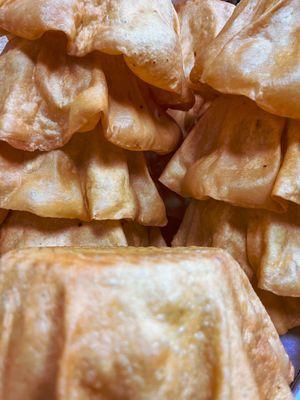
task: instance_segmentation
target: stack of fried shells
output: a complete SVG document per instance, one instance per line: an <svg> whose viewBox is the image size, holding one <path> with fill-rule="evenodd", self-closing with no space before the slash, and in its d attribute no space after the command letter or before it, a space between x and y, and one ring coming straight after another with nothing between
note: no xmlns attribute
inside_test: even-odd
<svg viewBox="0 0 300 400"><path fill-rule="evenodd" d="M164 204L149 173L143 153L126 151L106 141L102 133L102 129L99 125L94 131L86 133L77 133L63 148L45 152L27 152L15 149L7 144L2 144L0 151L0 208L12 211L0 228L0 253L16 247L24 247L55 245L87 245L91 246L156 244L148 238L152 231L145 226L162 226L166 224L166 214ZM133 221L122 224L122 220Z"/></svg>
<svg viewBox="0 0 300 400"><path fill-rule="evenodd" d="M225 251L214 249L127 249L108 250L49 249L14 251L4 256L0 282L1 361L0 384L1 397L29 400L42 397L50 400L103 398L108 399L206 399L216 397L240 400L292 399L289 384L293 377L293 369L270 319L238 264Z"/></svg>
<svg viewBox="0 0 300 400"><path fill-rule="evenodd" d="M170 0L103 0L99 1L65 0L1 0L0 5L0 32L10 40L0 57L0 252L1 257L0 292L5 300L0 306L3 366L0 381L1 396L28 399L43 396L57 399L102 396L114 398L196 398L200 387L205 399L219 393L221 397L289 399L292 371L275 330L242 271L227 253L219 250L88 250L44 249L14 252L10 250L32 247L69 247L166 246L159 228L167 224L166 209L155 181L148 170L146 150L165 155L178 149L161 176L161 183L182 196L196 198L190 205L173 243L177 246L197 245L223 248L233 255L244 269L271 316L279 333L300 324L299 297L299 179L295 180L299 166L299 125L297 121L270 114L246 97L220 94L202 79L208 51L235 17L234 5L218 0L191 0L179 8L177 16ZM103 352L96 337L116 345L111 353ZM124 332L114 329L120 315L124 315ZM182 130L185 137L191 126L195 126L179 148ZM42 314L44 332L40 322L30 319ZM102 297L102 289L108 287L110 295ZM122 377L115 381L107 370ZM169 372L175 376L174 382L166 378ZM168 107L189 112L167 111ZM24 320L23 329L14 329ZM201 367L205 364L207 368L203 377ZM73 353L71 343L79 349ZM14 361L6 368L8 358ZM42 309L48 295L46 310Z"/></svg>
<svg viewBox="0 0 300 400"><path fill-rule="evenodd" d="M142 226L134 222L117 220L97 221L86 222L74 219L50 218L42 218L26 212L13 211L6 213L2 210L2 215L3 221L0 227L0 255L17 248L42 247L53 247L57 246L66 247L112 247L125 246L146 247L150 246L163 247L166 245L159 229Z"/></svg>
<svg viewBox="0 0 300 400"><path fill-rule="evenodd" d="M111 56L99 53L93 53L81 58L66 55L65 38L52 34L45 37L33 42L17 38L10 41L0 58L0 139L19 149L30 151L38 150L49 151L63 146L69 141L74 133L80 131L85 132L94 129L101 118L105 138L115 144L126 149L138 151L153 151L166 154L175 148L180 138L180 130L172 119L151 97L150 87L131 72L121 56Z"/></svg>
<svg viewBox="0 0 300 400"><path fill-rule="evenodd" d="M286 211L289 201L300 205L300 167L299 158L300 122L293 120L288 120L268 113L262 110L252 101L240 96L219 96L213 101L211 106L189 134L166 168L161 178L162 183L179 194L201 200L209 198L228 202L241 207L258 208L276 211Z"/></svg>
<svg viewBox="0 0 300 400"><path fill-rule="evenodd" d="M48 31L61 32L66 36L68 42L67 49L68 54L78 56L84 56L94 51L98 51L112 55L122 55L127 65L139 78L156 87L177 94L181 94L186 83L184 78L182 60L178 18L170 0L155 0L150 2L146 0L106 0L85 2L81 0L64 0L60 2L53 0L36 1L32 0L1 0L0 27L3 31L26 39L33 40L40 38Z"/></svg>
<svg viewBox="0 0 300 400"><path fill-rule="evenodd" d="M293 2L244 1L235 9L226 9L224 2L191 0L184 3L178 10L183 31L189 31L191 38L185 41L186 55L190 84L209 104L205 114L194 109L201 119L191 113L185 119L181 116L180 122L185 127L192 115L192 129L165 169L160 179L163 184L184 197L188 197L201 201L192 201L180 228L173 241L174 246L186 246L195 245L219 247L226 249L240 262L268 309L279 331L283 334L287 329L300 324L300 277L299 273L300 229L300 127L296 110L300 106L297 82L297 51L296 47L298 4L293 14ZM280 29L281 34L278 49L276 38ZM279 16L289 15L289 22ZM283 49L284 45L289 48L288 55ZM206 23L206 29L202 31L201 26Z"/></svg>
<svg viewBox="0 0 300 400"><path fill-rule="evenodd" d="M164 204L149 173L143 150L165 154L177 148L181 135L180 128L157 101L174 99L177 108L185 108L192 98L183 69L178 19L171 2L127 2L103 1L96 4L68 1L57 8L57 2L12 2L2 1L0 9L0 25L3 33L9 34L9 41L0 57L0 210L11 210L1 228L1 253L18 246L69 245L136 245L165 244L158 229L151 228L165 225L167 221ZM147 34L145 24L153 27ZM143 15L142 22L137 16Z"/></svg>
<svg viewBox="0 0 300 400"><path fill-rule="evenodd" d="M193 246L220 247L229 252L240 264L253 284L271 316L278 330L282 334L291 328L300 325L300 297L300 279L297 266L299 262L300 232L300 210L298 206L290 206L289 212L282 214L261 210L254 210L236 207L215 200L199 201L193 200L188 207L181 226L173 241L173 246Z"/></svg>
<svg viewBox="0 0 300 400"><path fill-rule="evenodd" d="M299 31L300 5L298 0L244 0L239 3L230 19L216 39L206 49L204 58L199 65L195 64L191 77L193 82L205 83L223 93L244 95L252 99L264 109L278 115L295 119L300 119L300 58L299 45L300 35Z"/></svg>
<svg viewBox="0 0 300 400"><path fill-rule="evenodd" d="M1 144L0 155L0 208L27 211L43 217L64 218L77 218L84 220L130 219L142 224L158 226L164 225L166 221L164 205L149 174L143 153L126 151L107 142L103 136L101 128L99 125L94 131L87 133L77 133L67 145L60 149L47 152L26 152L17 150L6 144Z"/></svg>

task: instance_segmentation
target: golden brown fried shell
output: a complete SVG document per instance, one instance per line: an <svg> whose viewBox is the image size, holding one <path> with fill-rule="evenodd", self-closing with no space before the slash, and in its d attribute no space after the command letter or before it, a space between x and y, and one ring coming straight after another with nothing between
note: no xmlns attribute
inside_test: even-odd
<svg viewBox="0 0 300 400"><path fill-rule="evenodd" d="M160 153L167 153L175 149L181 137L180 130L173 119L153 100L149 85L146 84L135 76L127 67L122 57L101 55L99 56L106 79L108 87L109 103L108 112L103 115L103 121L105 138L116 145L129 150L140 151L152 151Z"/></svg>
<svg viewBox="0 0 300 400"><path fill-rule="evenodd" d="M272 113L291 118L300 119L300 50L299 46L300 36L299 28L300 12L300 4L298 0L243 0L236 8L234 13L218 37L206 50L203 74L195 68L192 74L193 81L200 81L206 83L221 92L244 95L256 101L259 106Z"/></svg>
<svg viewBox="0 0 300 400"><path fill-rule="evenodd" d="M194 71L201 74L203 65L205 61L207 49L222 29L230 17L234 10L234 5L221 0L190 0L182 3L178 8L178 14L181 31L181 38L183 53L185 75L189 78L191 72L194 66ZM204 96L208 94L208 90L203 84L196 82L198 84L192 86Z"/></svg>
<svg viewBox="0 0 300 400"><path fill-rule="evenodd" d="M258 283L260 288L271 291L276 294L283 296L293 296L300 297L300 207L295 205L290 205L287 213L281 214L259 211L253 213L249 219L247 235L247 249L248 257L253 267L257 271Z"/></svg>
<svg viewBox="0 0 300 400"><path fill-rule="evenodd" d="M158 247L165 247L166 245L165 241L163 237L159 228L153 227L146 227L142 226L130 221L126 221L122 223L122 227L125 234L128 246L141 247L147 247L151 246Z"/></svg>
<svg viewBox="0 0 300 400"><path fill-rule="evenodd" d="M262 110L252 101L240 96L222 96L216 99L185 140L173 157L160 178L161 182L171 189L184 196L202 200L209 198L228 202L234 205L251 208L261 208L273 211L283 211L287 209L289 201L299 203L299 179L300 169L298 163L300 123L291 121L270 114ZM287 136L287 144L283 143Z"/></svg>
<svg viewBox="0 0 300 400"><path fill-rule="evenodd" d="M98 58L93 54L83 58L66 56L63 38L55 37L49 38L35 42L17 39L10 41L0 59L0 139L19 149L31 151L38 149L43 150L49 150L63 146L77 130L90 130L94 128L100 118L100 111L107 111L107 90L105 78Z"/></svg>
<svg viewBox="0 0 300 400"><path fill-rule="evenodd" d="M286 297L278 296L270 292L255 288L257 294L265 307L273 322L279 334L280 335L284 335L289 330L295 327L300 326L300 298L290 297Z"/></svg>
<svg viewBox="0 0 300 400"><path fill-rule="evenodd" d="M28 151L39 150L48 151L61 147L68 142L75 132L93 130L101 117L105 137L114 144L127 149L139 151L154 151L167 154L175 148L180 138L180 131L173 119L152 99L149 86L134 75L129 69L121 56L110 56L94 53L81 58L71 57L65 54L65 43L62 37L48 34L47 37L34 42L18 39L12 40L0 58L0 139L19 149Z"/></svg>
<svg viewBox="0 0 300 400"><path fill-rule="evenodd" d="M195 246L220 247L229 252L240 264L252 282L258 293L268 310L279 332L283 334L288 329L300 325L300 298L293 298L289 296L300 296L300 277L297 271L299 270L300 228L299 206L291 206L286 214L278 214L261 210L248 210L212 200L204 201L193 201L188 207L180 228L173 241L173 246ZM274 293L266 292L267 289ZM283 297L274 296L279 295Z"/></svg>
<svg viewBox="0 0 300 400"><path fill-rule="evenodd" d="M128 66L136 75L150 84L165 90L179 94L184 90L185 82L183 71L178 19L171 0L102 0L98 1L68 0L59 1L55 0L0 0L0 28L15 35L28 39L39 39L46 31L60 31L66 34L68 41L68 53L72 55L83 56L95 50L114 55L123 55Z"/></svg>
<svg viewBox="0 0 300 400"><path fill-rule="evenodd" d="M19 248L36 247L46 247L61 246L68 247L70 246L83 247L127 246L127 241L123 230L121 221L100 221L84 222L72 219L45 218L39 217L29 213L14 211L9 213L5 221L0 227L0 254Z"/></svg>
<svg viewBox="0 0 300 400"><path fill-rule="evenodd" d="M105 247L128 246L152 246L163 247L165 244L159 229L157 228L148 228L129 221L97 221L85 222L78 220L55 218L43 218L29 213L14 211L9 213L5 220L0 227L0 254L19 248L38 247ZM2 210L0 210L0 222L1 220Z"/></svg>
<svg viewBox="0 0 300 400"><path fill-rule="evenodd" d="M295 120L288 120L286 136L286 143L284 143L286 148L282 165L278 175L276 181L273 191L273 196L293 202L300 205L300 122Z"/></svg>
<svg viewBox="0 0 300 400"><path fill-rule="evenodd" d="M8 211L6 210L0 209L0 226L6 218L7 216Z"/></svg>
<svg viewBox="0 0 300 400"><path fill-rule="evenodd" d="M229 252L238 262L245 272L250 280L253 275L253 270L247 258L246 240L248 217L248 210L237 207L233 207L225 203L212 200L204 201L198 201L192 200L187 209L179 230L175 236L172 243L173 247L180 246L193 246L216 247L222 248Z"/></svg>
<svg viewBox="0 0 300 400"><path fill-rule="evenodd" d="M171 115L180 127L184 137L189 133L196 123L209 107L211 103L207 102L205 103L203 99L200 95L196 94L195 97L195 102L192 108L187 111L169 109L167 114Z"/></svg>
<svg viewBox="0 0 300 400"><path fill-rule="evenodd" d="M149 174L143 153L128 152L111 144L104 139L101 129L97 127L95 131L83 134L78 133L64 148L45 153L39 152L32 153L17 150L6 144L1 144L0 155L0 208L31 212L43 217L107 220L130 219L143 225L158 226L166 224L165 207Z"/></svg>
<svg viewBox="0 0 300 400"><path fill-rule="evenodd" d="M222 398L241 400L292 399L288 384L294 374L272 323L238 264L224 251L213 249L135 249L90 250L43 249L8 253L2 259L2 272L0 279L1 360L0 389L2 398L21 398L27 400L43 396L50 400L103 398L108 399L170 399L201 400L209 398L216 392Z"/></svg>

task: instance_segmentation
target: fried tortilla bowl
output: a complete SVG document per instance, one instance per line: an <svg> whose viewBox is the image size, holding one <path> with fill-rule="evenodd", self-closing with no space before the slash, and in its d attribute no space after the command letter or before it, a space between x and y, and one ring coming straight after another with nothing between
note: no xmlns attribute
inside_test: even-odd
<svg viewBox="0 0 300 400"><path fill-rule="evenodd" d="M3 214L2 224L0 227L0 254L3 254L11 250L24 248L39 247L94 247L141 246L151 246L164 247L165 243L160 231L158 228L145 227L129 221L96 221L86 222L72 219L44 218L26 212L12 211L5 218L1 209L0 214L0 222Z"/></svg>
<svg viewBox="0 0 300 400"><path fill-rule="evenodd" d="M186 82L183 71L182 54L179 33L179 25L177 16L171 0L106 0L85 2L81 0L65 0L57 2L56 0L0 0L0 29L20 37L32 40L42 37L45 32L52 31L64 32L68 40L68 54L78 56L83 56L95 50L112 55L123 55L125 61L131 70L141 79L154 86L176 94L181 94L185 91Z"/></svg>
<svg viewBox="0 0 300 400"><path fill-rule="evenodd" d="M253 100L261 107L269 112L282 116L296 119L300 119L300 52L299 48L300 34L299 30L300 10L300 4L298 0L243 0L235 9L234 13L214 42L207 48L204 57L205 61L203 71L197 67L197 60L191 75L192 81L206 83L220 92L247 96Z"/></svg>
<svg viewBox="0 0 300 400"><path fill-rule="evenodd" d="M299 160L300 150L299 146L300 128L300 122L285 119L266 112L261 109L252 101L240 96L221 96L214 100L211 106L201 118L170 161L162 175L160 181L169 188L186 197L190 197L200 200L211 198L247 208L259 208L281 212L286 210L290 201L300 204L300 167Z"/></svg>
<svg viewBox="0 0 300 400"><path fill-rule="evenodd" d="M292 298L292 296L300 297L299 259L300 237L300 207L291 205L287 213L279 214L261 210L248 210L213 200L203 201L197 201L193 200L187 210L181 226L173 241L173 246L196 246L219 247L229 252L239 263L253 283L267 308L271 308L271 316L281 334L285 333L288 329L300 325L300 298ZM274 296L278 295L286 297Z"/></svg>
<svg viewBox="0 0 300 400"><path fill-rule="evenodd" d="M240 267L225 251L214 249L132 249L61 249L16 250L3 256L0 284L1 358L3 362L0 377L2 398L20 398L27 400L43 396L52 399L105 398L126 399L205 399L217 392L221 398L248 399L292 399L289 384L293 377L293 370L275 329L265 310Z"/></svg>
<svg viewBox="0 0 300 400"><path fill-rule="evenodd" d="M183 52L184 68L185 74L191 86L205 97L211 97L214 93L205 85L197 81L196 84L190 80L190 74L194 66L198 73L202 73L201 68L205 60L207 49L223 28L235 9L235 6L227 2L220 0L190 0L183 2L177 7L181 33L181 40Z"/></svg>
<svg viewBox="0 0 300 400"><path fill-rule="evenodd" d="M99 53L93 53L81 58L65 55L65 39L59 35L47 34L44 38L33 42L16 38L9 42L0 58L0 139L21 150L32 151L36 150L49 151L64 146L76 131L85 132L94 129L101 117L105 137L114 144L130 150L141 151L154 151L160 153L167 153L175 149L180 138L180 131L174 120L152 99L149 86L134 75L129 69L121 56L110 56Z"/></svg>
<svg viewBox="0 0 300 400"><path fill-rule="evenodd" d="M6 144L1 144L0 157L0 208L11 210L27 211L43 217L62 218L71 218L83 220L113 220L128 219L144 225L155 226L162 226L166 224L165 208L154 183L150 176L143 153L129 152L115 146L105 140L99 126L96 130L83 134L76 134L70 142L63 148L49 152L26 152L15 149Z"/></svg>

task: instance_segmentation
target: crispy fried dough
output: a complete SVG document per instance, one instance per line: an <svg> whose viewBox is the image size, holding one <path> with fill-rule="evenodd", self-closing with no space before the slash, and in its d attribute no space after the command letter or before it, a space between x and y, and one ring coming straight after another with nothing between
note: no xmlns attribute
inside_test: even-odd
<svg viewBox="0 0 300 400"><path fill-rule="evenodd" d="M36 150L49 151L61 147L68 142L74 133L78 131L84 132L94 129L101 117L105 137L114 144L130 150L141 151L154 151L160 153L167 153L175 149L181 136L180 131L174 120L152 99L149 86L134 75L129 69L121 56L110 56L98 53L94 53L81 58L66 56L65 51L65 42L63 37L48 34L45 38L33 42L20 39L11 40L4 53L0 57L0 139L21 150L32 151Z"/></svg>
<svg viewBox="0 0 300 400"><path fill-rule="evenodd" d="M294 205L290 205L287 213L279 214L262 211L257 211L252 213L248 223L247 240L247 249L248 257L253 267L257 272L258 286L263 289L271 291L276 294L283 296L291 296L300 297L300 206Z"/></svg>
<svg viewBox="0 0 300 400"><path fill-rule="evenodd" d="M287 126L286 143L284 144L286 148L283 157L283 161L272 192L274 197L277 197L300 205L300 122L295 120L289 120Z"/></svg>
<svg viewBox="0 0 300 400"><path fill-rule="evenodd" d="M143 153L128 152L111 144L105 140L100 128L88 133L76 134L70 142L63 148L49 152L26 152L15 149L6 144L1 144L0 155L0 208L31 212L40 216L58 218L77 218L83 220L129 219L144 225L157 226L166 224L165 207L149 174Z"/></svg>
<svg viewBox="0 0 300 400"><path fill-rule="evenodd" d="M299 23L300 17L300 4L298 0L243 0L236 8L234 13L214 42L208 46L204 56L205 60L203 72L193 69L192 78L194 82L201 81L224 93L244 95L250 98L267 111L278 115L296 119L300 119L300 49L299 45L300 39Z"/></svg>
<svg viewBox="0 0 300 400"><path fill-rule="evenodd" d="M221 96L216 99L188 136L173 157L160 178L161 182L171 189L184 196L202 200L209 198L228 202L238 206L253 208L262 208L275 211L284 211L287 207L287 196L279 197L277 177L279 173L283 156L282 140L285 130L286 120L263 111L252 101L240 96ZM296 158L291 156L290 152L286 152L287 161L294 165L294 170L296 169ZM290 166L282 172L285 176L293 170ZM294 180L294 175L288 177Z"/></svg>
<svg viewBox="0 0 300 400"><path fill-rule="evenodd" d="M181 31L181 38L183 53L185 75L189 78L193 67L196 74L201 74L206 55L207 49L222 29L234 11L235 6L227 2L219 0L189 0L181 4L178 8L178 14ZM211 91L200 82L196 81L195 83L190 81L191 86L205 97L211 95Z"/></svg>
<svg viewBox="0 0 300 400"><path fill-rule="evenodd" d="M300 245L300 211L299 206L291 206L286 214L278 214L261 210L248 210L212 200L204 201L193 201L188 207L180 228L173 241L173 246L197 246L220 247L229 252L240 264L249 277L271 316L278 330L282 335L287 330L300 325L300 298L290 297L295 296L300 297L299 255Z"/></svg>
<svg viewBox="0 0 300 400"><path fill-rule="evenodd" d="M113 55L123 55L128 66L139 77L152 85L165 90L179 94L183 92L185 84L180 40L178 19L171 0L106 0L86 2L82 0L34 0L1 0L0 5L0 28L15 35L28 39L38 39L47 31L59 31L65 33L68 39L68 51L69 55L83 56L95 50Z"/></svg>
<svg viewBox="0 0 300 400"><path fill-rule="evenodd" d="M121 57L102 55L100 58L108 86L109 104L108 112L104 114L104 133L107 140L119 146L129 150L140 151L153 151L159 153L168 153L175 149L181 137L180 131L174 120L159 106L153 100L149 86L139 79L130 71Z"/></svg>
<svg viewBox="0 0 300 400"><path fill-rule="evenodd" d="M158 228L145 227L129 221L97 221L85 222L78 220L55 218L45 218L24 212L12 211L5 219L4 210L0 210L0 219L5 220L0 227L0 254L19 248L38 247L95 247L138 246L150 246L163 247L165 244L160 231Z"/></svg>
<svg viewBox="0 0 300 400"><path fill-rule="evenodd" d="M214 249L131 249L89 250L45 249L11 252L2 257L0 288L1 357L3 364L0 376L1 397L29 400L43 396L55 400L83 398L89 400L96 397L108 399L166 399L204 400L217 392L220 397L238 400L293 399L288 384L293 379L293 369L270 319L238 264L225 251Z"/></svg>
<svg viewBox="0 0 300 400"><path fill-rule="evenodd" d="M10 41L0 59L0 139L19 149L31 151L38 149L47 151L63 146L77 130L93 130L100 118L100 112L107 110L108 104L106 81L98 58L93 54L83 58L70 57L65 54L63 38L52 37L37 42L15 39Z"/></svg>

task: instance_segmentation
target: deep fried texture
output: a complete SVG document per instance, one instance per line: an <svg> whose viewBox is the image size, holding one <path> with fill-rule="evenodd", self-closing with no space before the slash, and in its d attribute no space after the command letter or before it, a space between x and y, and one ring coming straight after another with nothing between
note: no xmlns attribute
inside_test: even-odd
<svg viewBox="0 0 300 400"><path fill-rule="evenodd" d="M1 144L0 155L0 208L31 212L40 216L58 218L77 218L83 220L130 219L143 225L160 226L166 223L165 207L149 174L143 153L128 152L111 144L104 139L101 129L97 128L94 132L76 134L64 148L45 153L37 152L33 153L16 150L6 144Z"/></svg>
<svg viewBox="0 0 300 400"><path fill-rule="evenodd" d="M171 0L94 0L87 2L83 0L0 0L0 28L15 35L28 39L39 39L46 31L57 31L64 32L68 39L68 51L69 55L83 56L95 50L114 55L123 55L128 66L139 77L152 85L165 90L179 94L183 92L186 84L183 69L178 19Z"/></svg>
<svg viewBox="0 0 300 400"><path fill-rule="evenodd" d="M158 247L165 247L166 245L165 241L163 237L159 228L153 227L145 227L129 221L125 221L122 223L122 227L125 234L128 246L141 247L147 247L151 246Z"/></svg>
<svg viewBox="0 0 300 400"><path fill-rule="evenodd" d="M49 34L44 38L34 42L15 38L8 44L4 53L0 57L0 139L19 149L29 151L38 150L49 151L61 147L68 142L75 132L93 130L101 117L105 137L114 144L132 150L154 151L166 154L175 148L180 138L180 131L173 119L152 99L149 86L134 75L129 69L121 56L108 56L97 52L81 58L66 56L65 51L65 42L63 37Z"/></svg>
<svg viewBox="0 0 300 400"><path fill-rule="evenodd" d="M278 296L270 292L259 289L256 286L255 290L260 299L265 307L275 326L279 334L280 335L284 335L289 330L295 327L300 326L300 298L290 297L286 297Z"/></svg>
<svg viewBox="0 0 300 400"><path fill-rule="evenodd" d="M193 84L190 78L190 73L196 61L198 68L203 61L202 59L204 51L210 43L217 35L223 27L235 8L233 5L220 0L190 0L181 2L177 7L180 29L180 35L185 76L188 82L189 87L193 89L206 100L210 100L216 96L216 92L202 83ZM166 97L167 92L161 92L159 96L155 97L160 104L170 104L170 107L182 110L187 110L192 107L191 99L188 95L188 90L186 90L186 108L182 107L183 103L182 99L178 97L177 106L174 102L174 97L168 100ZM188 101L190 98L190 104Z"/></svg>
<svg viewBox="0 0 300 400"><path fill-rule="evenodd" d="M29 213L14 211L9 213L5 221L0 227L0 254L19 248L36 247L54 247L60 246L67 247L71 246L82 247L88 247L127 246L127 241L122 226L121 221L101 221L83 222L78 220L55 218L42 218Z"/></svg>
<svg viewBox="0 0 300 400"><path fill-rule="evenodd" d="M294 298L286 296L300 296L299 256L300 242L300 206L291 206L286 214L279 214L263 211L249 210L237 207L233 207L225 203L210 200L208 201L192 201L187 210L181 226L173 241L173 246L197 246L220 247L229 252L240 264L244 270L251 279L254 286L265 290L257 289L259 294L270 313L273 320L279 332L283 334L287 330L300 324L300 298ZM266 289L274 293L265 292ZM274 294L287 297L279 297Z"/></svg>
<svg viewBox="0 0 300 400"><path fill-rule="evenodd" d="M282 211L287 209L289 200L299 204L299 176L300 172L299 161L299 145L300 123L293 121L287 123L286 119L272 115L262 110L252 101L240 96L221 96L214 101L208 110L193 129L167 166L160 179L162 183L171 189L184 196L202 200L209 198L228 202L234 205L251 208L261 208L273 211ZM287 144L283 142L287 136Z"/></svg>
<svg viewBox="0 0 300 400"><path fill-rule="evenodd" d="M178 15L180 23L185 75L189 78L191 72L194 66L194 73L201 74L206 55L207 49L222 29L234 11L235 6L227 2L220 0L190 0L182 3L178 8ZM205 88L203 84L196 82L195 88L205 94Z"/></svg>
<svg viewBox="0 0 300 400"><path fill-rule="evenodd" d="M238 400L269 399L292 399L288 384L292 378L292 369L273 325L238 264L224 251L213 249L182 249L138 249L84 250L48 249L12 252L3 257L0 284L1 357L2 365L0 379L2 397L29 400L43 396L49 400L74 399L162 399L200 400L215 397Z"/></svg>
<svg viewBox="0 0 300 400"><path fill-rule="evenodd" d="M106 77L108 88L109 102L108 112L103 115L104 136L111 142L119 146L129 150L140 151L152 151L160 153L168 153L175 149L181 137L180 130L174 120L153 100L149 85L140 80L130 71L121 57L101 55L100 57L103 70Z"/></svg>
<svg viewBox="0 0 300 400"><path fill-rule="evenodd" d="M247 258L246 240L248 217L247 210L239 207L233 207L225 203L212 200L204 201L197 201L193 200L188 206L179 230L175 236L172 245L175 246L193 246L216 247L222 248L227 251L236 259L247 275L250 280L253 276L253 270Z"/></svg>
<svg viewBox="0 0 300 400"><path fill-rule="evenodd" d="M79 220L50 218L45 218L24 212L13 211L9 213L5 220L0 227L0 254L19 248L38 247L105 247L128 246L152 246L163 247L165 244L159 229L145 227L129 221L98 221L84 222ZM2 213L5 210L0 210L0 222Z"/></svg>
<svg viewBox="0 0 300 400"><path fill-rule="evenodd" d="M257 271L258 283L259 287L279 295L286 296L295 296L300 297L300 259L299 255L300 249L300 207L296 206L290 205L288 212L283 214L278 214L262 211L253 213L249 219L247 235L247 251L249 259L253 267Z"/></svg>
<svg viewBox="0 0 300 400"><path fill-rule="evenodd" d="M93 129L100 118L100 112L108 109L107 89L99 58L93 54L83 58L66 56L63 38L51 37L35 42L17 39L10 41L0 59L0 140L6 141L14 147L30 151L38 149L47 151L65 145L76 131Z"/></svg>
<svg viewBox="0 0 300 400"><path fill-rule="evenodd" d="M293 120L289 120L287 127L286 142L285 144L286 148L283 161L273 190L273 195L300 205L300 121Z"/></svg>
<svg viewBox="0 0 300 400"><path fill-rule="evenodd" d="M234 13L219 36L207 49L203 73L194 71L192 75L194 81L201 81L206 83L221 92L244 95L256 101L259 106L270 112L278 115L296 119L300 119L300 50L299 46L300 36L299 26L300 14L300 4L298 0L243 0L236 8Z"/></svg>

